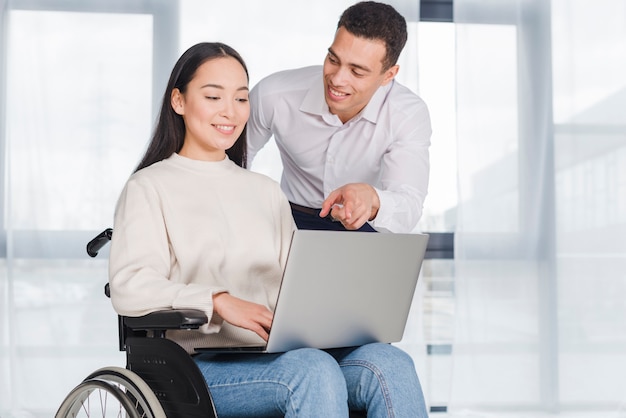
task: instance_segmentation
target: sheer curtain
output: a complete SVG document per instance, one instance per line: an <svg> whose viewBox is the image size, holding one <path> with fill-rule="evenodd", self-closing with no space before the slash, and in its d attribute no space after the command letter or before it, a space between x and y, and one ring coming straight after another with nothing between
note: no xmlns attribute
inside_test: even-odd
<svg viewBox="0 0 626 418"><path fill-rule="evenodd" d="M117 348L117 329L114 310L102 291L107 279L106 251L93 261L85 254L85 243L98 232L111 225L114 205L118 195L147 141L152 125L153 83L163 85L161 73L152 67L167 68L172 64L167 58L170 43L161 40L157 52L152 48L156 30L167 39L169 30L161 25L163 15L171 16L172 8L160 0L146 3L98 0L88 2L7 0L1 4L2 33L0 78L3 86L1 100L5 106L0 132L3 155L1 176L3 180L2 252L0 268L0 416L51 417L66 394L91 371L106 365L124 366L124 358ZM175 36L172 56L178 54ZM168 28L176 29L176 22L170 22Z"/></svg>
<svg viewBox="0 0 626 418"><path fill-rule="evenodd" d="M586 1L582 0L454 0L457 31L457 108L459 209L456 236L456 332L450 408L452 415L491 416L494 411L594 412L597 417L623 416L626 406L626 299L626 116L626 4L621 0Z"/></svg>

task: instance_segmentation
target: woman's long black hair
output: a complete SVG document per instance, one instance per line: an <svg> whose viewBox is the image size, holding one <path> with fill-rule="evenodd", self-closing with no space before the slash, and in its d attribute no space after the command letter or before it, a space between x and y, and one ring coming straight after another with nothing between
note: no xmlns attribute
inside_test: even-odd
<svg viewBox="0 0 626 418"><path fill-rule="evenodd" d="M210 43L206 42L196 44L183 53L176 63L171 73L163 99L158 121L150 142L145 154L134 172L168 158L173 154L180 151L183 145L186 130L184 121L181 115L177 114L171 106L171 98L172 92L176 87L183 95L198 68L208 60L225 57L235 58L242 66L249 79L247 67L239 53L229 46L222 43ZM246 126L234 145L225 152L231 160L241 167L246 168Z"/></svg>

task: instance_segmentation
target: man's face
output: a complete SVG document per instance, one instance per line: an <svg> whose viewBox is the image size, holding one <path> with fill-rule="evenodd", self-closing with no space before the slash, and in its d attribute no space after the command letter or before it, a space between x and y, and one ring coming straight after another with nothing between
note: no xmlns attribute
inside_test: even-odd
<svg viewBox="0 0 626 418"><path fill-rule="evenodd" d="M385 42L357 37L341 27L337 32L324 62L323 72L324 76L325 99L331 113L337 115L344 124L361 111L366 105L379 87L390 82L397 73L398 69L397 64L383 72L383 61L386 51Z"/></svg>

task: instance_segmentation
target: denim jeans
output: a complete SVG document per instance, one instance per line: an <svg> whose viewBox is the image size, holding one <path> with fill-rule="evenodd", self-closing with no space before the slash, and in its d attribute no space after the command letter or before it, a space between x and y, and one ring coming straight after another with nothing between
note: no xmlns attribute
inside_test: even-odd
<svg viewBox="0 0 626 418"><path fill-rule="evenodd" d="M322 350L306 348L279 354L201 354L194 358L207 382L219 417L316 417L333 418L348 417L350 410L367 411L369 417L426 418L427 414L420 384L411 358L400 349L388 344L375 343L353 348Z"/></svg>

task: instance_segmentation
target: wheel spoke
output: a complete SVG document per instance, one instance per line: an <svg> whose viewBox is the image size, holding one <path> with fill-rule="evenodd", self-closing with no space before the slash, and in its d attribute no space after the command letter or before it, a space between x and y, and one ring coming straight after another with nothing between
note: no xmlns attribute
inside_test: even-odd
<svg viewBox="0 0 626 418"><path fill-rule="evenodd" d="M86 412L85 413L88 418L90 415L90 410L89 403L90 399L91 398L87 397L86 402L85 401L82 405L82 409Z"/></svg>
<svg viewBox="0 0 626 418"><path fill-rule="evenodd" d="M99 395L100 399L100 407L101 409L102 417L106 417L106 410L107 392L104 393L104 402L103 399L103 395L101 390L98 390Z"/></svg>

